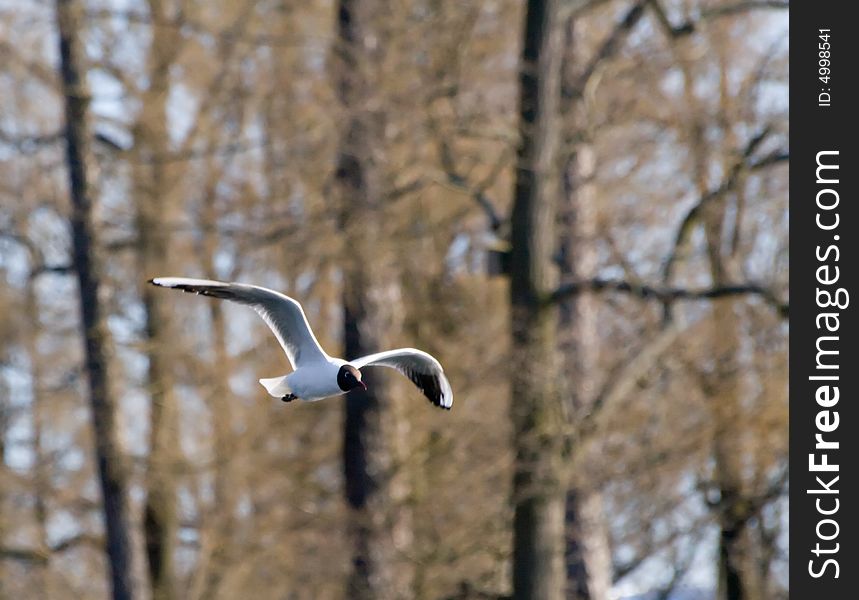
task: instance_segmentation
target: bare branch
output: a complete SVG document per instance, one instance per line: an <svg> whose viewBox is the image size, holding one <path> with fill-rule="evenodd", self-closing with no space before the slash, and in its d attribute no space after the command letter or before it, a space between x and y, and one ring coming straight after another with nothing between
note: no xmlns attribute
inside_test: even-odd
<svg viewBox="0 0 859 600"><path fill-rule="evenodd" d="M750 157L771 132L770 127L765 127L749 140L738 159L725 178L719 185L702 196L698 201L686 214L678 227L672 249L668 256L662 269L662 280L665 285L670 282L680 249L691 232L694 225L706 206L730 191L736 186L744 169L757 170L789 158L787 153L781 152L762 158L755 162L749 162Z"/></svg>
<svg viewBox="0 0 859 600"><path fill-rule="evenodd" d="M41 275L46 274L68 275L74 272L73 265L67 264L51 265L44 264L38 265L30 272L30 278L35 278Z"/></svg>
<svg viewBox="0 0 859 600"><path fill-rule="evenodd" d="M785 494L789 478L789 471L783 467L761 492L746 494L740 506L733 504L731 509L739 520L744 523L757 516L769 504ZM725 498L712 499L708 497L710 492L718 489L718 485L714 481L708 480L699 480L695 486L702 495L705 502L711 509L724 510Z"/></svg>
<svg viewBox="0 0 859 600"><path fill-rule="evenodd" d="M47 557L45 553L37 550L26 548L2 547L0 550L0 561L5 560L24 562L35 564L43 564L47 563Z"/></svg>
<svg viewBox="0 0 859 600"><path fill-rule="evenodd" d="M450 146L446 139L439 142L439 155L442 168L447 178L448 183L471 196L483 210L486 215L491 231L495 232L499 231L504 222L494 204L485 192L486 188L491 184L495 177L501 170L506 161L506 153L503 153L490 173L478 186L472 187L466 178L457 170Z"/></svg>
<svg viewBox="0 0 859 600"><path fill-rule="evenodd" d="M85 533L81 533L61 540L50 546L49 550L52 554L66 551L78 546L87 545L97 548L101 548L104 543L104 539L100 536Z"/></svg>
<svg viewBox="0 0 859 600"><path fill-rule="evenodd" d="M669 39L674 39L691 34L694 30L694 23L688 22L682 25L676 27L672 25L664 9L658 0L649 0L648 3L654 12L658 22L664 32Z"/></svg>
<svg viewBox="0 0 859 600"><path fill-rule="evenodd" d="M396 200L421 190L426 187L427 183L426 178L419 176L403 184L392 187L386 191L385 196L390 200Z"/></svg>
<svg viewBox="0 0 859 600"><path fill-rule="evenodd" d="M6 66L13 64L18 64L29 74L46 86L53 90L57 89L58 80L55 72L48 66L42 62L23 56L15 46L4 40L0 40L0 57Z"/></svg>
<svg viewBox="0 0 859 600"><path fill-rule="evenodd" d="M623 563L618 563L613 566L613 581L617 582L635 571L646 561L650 559L656 554L680 540L685 536L698 534L708 523L708 518L699 518L686 529L673 532L662 540L648 540L645 545L634 557ZM690 560L695 554L690 552L679 564L674 563L672 577L666 585L673 587L682 576L687 572ZM667 587L663 584L662 588Z"/></svg>
<svg viewBox="0 0 859 600"><path fill-rule="evenodd" d="M639 0L629 10L606 38L598 50L584 69L571 85L562 86L562 98L567 101L580 97L583 93L588 82L601 63L611 57L619 50L620 46L644 15L644 9L650 0Z"/></svg>
<svg viewBox="0 0 859 600"><path fill-rule="evenodd" d="M674 325L669 325L663 329L639 351L633 359L623 363L623 367L609 379L592 404L588 413L583 418L577 433L579 438L587 438L596 428L597 420L607 407L613 406L628 396L633 390L639 381L671 346L680 333L680 329Z"/></svg>
<svg viewBox="0 0 859 600"><path fill-rule="evenodd" d="M789 9L789 2L781 0L747 0L710 8L703 10L697 20L689 20L676 26L671 24L664 9L658 0L648 0L664 32L671 38L677 38L691 34L695 31L701 21L709 20L731 16L744 12L763 9Z"/></svg>
<svg viewBox="0 0 859 600"><path fill-rule="evenodd" d="M788 162L790 157L789 152L781 149L773 152L768 155L761 158L748 164L748 169L751 171L759 170L766 167L783 162Z"/></svg>
<svg viewBox="0 0 859 600"><path fill-rule="evenodd" d="M32 154L47 146L55 144L61 140L62 136L61 132L33 135L18 135L10 133L0 127L0 144L8 145L12 147L18 152L22 154Z"/></svg>
<svg viewBox="0 0 859 600"><path fill-rule="evenodd" d="M49 547L37 548L15 547L0 547L0 561L5 560L10 560L30 563L35 564L47 564L51 555L69 550L82 545L89 545L100 549L104 543L103 538L91 534L81 533L61 540Z"/></svg>
<svg viewBox="0 0 859 600"><path fill-rule="evenodd" d="M771 9L784 10L789 9L789 2L786 0L748 0L705 9L702 13L702 18L715 18L728 16L751 10Z"/></svg>
<svg viewBox="0 0 859 600"><path fill-rule="evenodd" d="M787 318L789 313L789 305L780 301L772 290L756 283L745 283L696 289L669 287L657 287L618 280L595 278L594 279L569 282L558 287L547 300L553 303L584 292L601 292L610 291L624 293L644 299L657 301L667 305L677 301L710 300L734 296L751 295L760 297L776 309L783 318Z"/></svg>

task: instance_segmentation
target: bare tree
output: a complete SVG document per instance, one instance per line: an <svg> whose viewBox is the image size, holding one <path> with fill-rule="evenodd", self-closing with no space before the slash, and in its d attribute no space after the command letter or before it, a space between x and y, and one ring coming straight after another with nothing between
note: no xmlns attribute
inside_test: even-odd
<svg viewBox="0 0 859 600"><path fill-rule="evenodd" d="M106 533L106 549L110 566L113 597L117 600L131 599L134 595L130 536L131 526L127 502L127 476L117 435L116 405L111 390L106 347L108 342L100 293L101 283L93 219L92 194L87 166L89 150L88 108L90 99L85 73L81 19L82 5L74 0L58 0L56 5L59 40L60 65L65 114L66 159L72 210L71 215L73 265L78 280L81 317L80 323L85 349L85 370L88 382L92 421L95 434L95 452L101 486Z"/></svg>
<svg viewBox="0 0 859 600"><path fill-rule="evenodd" d="M597 235L597 195L593 180L596 172L595 153L590 143L586 112L580 91L598 61L606 59L610 53L603 48L582 72L584 45L577 40L577 30L582 26L574 15L566 19L564 30L564 52L561 70L561 115L562 149L559 156L558 254L561 280L566 281L592 278L598 265ZM611 585L611 553L600 491L587 488L587 477L575 477L574 472L570 478L566 501L566 560L568 597L595 600L607 600ZM591 294L580 294L559 301L559 349L561 353L563 391L570 416L572 446L584 446L574 427L577 415L589 413L596 397L598 360L602 345L597 328L597 299Z"/></svg>
<svg viewBox="0 0 859 600"><path fill-rule="evenodd" d="M345 239L343 267L343 340L345 357L356 357L381 350L387 325L385 317L389 312L377 292L386 286L380 277L377 238L382 186L378 155L381 151L381 114L372 107L373 82L369 75L379 63L384 43L379 41L380 32L372 30L378 6L373 0L340 0L337 9L337 36L333 52L337 94L344 114L335 177L337 192L340 229ZM344 399L344 422L342 455L346 498L350 513L349 531L352 545L352 569L347 588L347 597L361 599L394 597L394 584L390 506L391 452L383 425L388 391L381 378L368 371L365 375L369 390L353 390Z"/></svg>
<svg viewBox="0 0 859 600"><path fill-rule="evenodd" d="M169 216L171 179L168 160L169 143L167 106L170 78L170 68L180 47L175 25L171 23L162 0L149 0L148 6L152 32L152 39L147 58L147 87L141 95L141 110L132 128L134 138L132 171L136 224L137 255L142 276L139 282L145 315L144 345L147 362L147 387L150 400L150 424L144 526L147 562L153 599L158 600L172 600L177 595L174 562L178 524L176 489L176 473L179 456L177 410L169 354L171 350L171 322L167 297L152 286L144 284L146 280L165 273L170 249L168 228L165 224Z"/></svg>
<svg viewBox="0 0 859 600"><path fill-rule="evenodd" d="M558 114L560 67L563 48L559 3L554 0L532 0L527 3L521 63L519 112L520 136L514 198L511 216L510 284L512 347L511 376L511 411L516 459L513 487L514 516L513 531L513 598L560 599L564 594L564 469L562 413L557 380L556 304L547 301L557 282L557 270L554 262L557 189Z"/></svg>

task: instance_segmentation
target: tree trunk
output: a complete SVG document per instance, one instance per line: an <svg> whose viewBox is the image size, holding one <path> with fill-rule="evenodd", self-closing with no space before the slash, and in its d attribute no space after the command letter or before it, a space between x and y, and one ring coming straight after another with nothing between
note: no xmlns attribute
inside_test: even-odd
<svg viewBox="0 0 859 600"><path fill-rule="evenodd" d="M705 391L710 401L714 424L713 443L715 482L719 492L717 519L720 528L718 550L718 597L723 600L760 600L754 593L754 568L750 560L746 528L749 517L743 471L742 426L739 420L742 413L742 384L738 353L740 349L740 329L733 299L724 299L713 302L709 354L714 366L705 372ZM725 227L729 196L725 195L704 209L702 217L710 275L714 286L726 285L736 280L736 244L726 249ZM695 179L699 195L707 191L707 147L703 124L696 123L692 133ZM731 101L728 90L726 64L720 71L720 108L727 115ZM693 59L684 55L687 93L692 94L692 80L687 66ZM732 148L737 142L729 126L724 132L726 148ZM735 157L726 155L723 166L728 169ZM739 200L744 185L740 182L734 196Z"/></svg>
<svg viewBox="0 0 859 600"><path fill-rule="evenodd" d="M214 499L213 532L215 539L202 598L216 598L235 551L233 540L237 500L235 474L232 460L237 451L232 431L233 410L228 379L230 371L230 358L226 349L226 325L223 312L224 302L210 302L209 306L212 331L212 342L214 355L208 379L213 384L207 403L210 409L214 433L213 448L215 466L213 486ZM204 272L208 278L219 279L215 264L218 231L215 204L216 191L214 183L218 180L213 177L211 186L206 191L203 201L201 221L203 231L202 252Z"/></svg>
<svg viewBox="0 0 859 600"><path fill-rule="evenodd" d="M384 288L384 282L378 279L380 258L371 259L377 237L380 190L379 169L373 156L382 143L380 116L370 110L371 83L367 79L367 73L378 56L379 46L366 32L372 7L368 0L340 0L338 4L338 34L334 52L335 77L339 99L345 116L335 179L338 195L341 232L345 239L343 269L344 352L348 359L381 350L383 341L378 337L387 327L385 320L386 307L375 292ZM396 597L392 560L393 556L390 510L390 472L392 468L391 452L383 425L387 393L381 378L370 368L363 373L368 391L354 390L344 400L343 467L352 551L352 569L347 586L347 597L357 599Z"/></svg>
<svg viewBox="0 0 859 600"><path fill-rule="evenodd" d="M531 0L527 3L520 81L520 137L514 201L511 218L511 309L512 355L511 374L513 441L516 456L513 486L514 519L513 558L513 597L519 599L558 599L564 596L564 497L563 414L557 384L556 310L548 301L548 295L557 283L557 270L554 262L557 183L557 137L561 41L557 0Z"/></svg>
<svg viewBox="0 0 859 600"><path fill-rule="evenodd" d="M607 600L611 585L611 555L601 493L588 487L585 480L572 474L566 498L566 535L567 597L582 600ZM568 157L563 166L561 199L563 203L558 224L563 228L559 238L562 277L572 279L585 279L596 275L596 211L593 184L589 183L595 172L593 149L584 141L577 146L575 154ZM595 298L586 294L571 297L560 304L560 348L562 353L565 402L574 427L575 419L589 412L596 395L594 376L600 340L597 334L597 318ZM574 448L581 447L581 439L572 442Z"/></svg>
<svg viewBox="0 0 859 600"><path fill-rule="evenodd" d="M143 302L146 320L145 335L148 362L147 383L151 405L150 420L150 449L147 468L147 492L144 509L144 531L148 569L153 599L168 600L176 597L173 557L174 557L178 522L176 507L176 486L175 475L178 453L176 401L172 389L169 358L165 354L170 346L168 313L161 299L155 297L156 289L149 286L143 288ZM147 279L164 270L152 264L165 264L155 256L160 254L166 240L153 241L141 228L138 233L149 251L142 254ZM159 230L148 228L150 233Z"/></svg>
<svg viewBox="0 0 859 600"><path fill-rule="evenodd" d="M174 557L177 532L176 491L175 473L178 456L177 412L170 366L170 317L166 295L151 285L143 284L141 293L145 314L145 352L148 360L147 385L151 405L150 420L150 450L147 468L147 492L144 509L144 532L148 569L153 599L158 600L171 600L176 597ZM161 0L148 0L153 33L148 59L148 87L142 96L141 112L134 127L134 195L136 207L138 254L143 281L164 274L169 248L168 228L163 225L167 217L169 185L165 159L168 147L166 103L169 90L169 70L176 48Z"/></svg>
<svg viewBox="0 0 859 600"><path fill-rule="evenodd" d="M561 186L558 216L560 273L563 280L586 279L594 276L597 265L596 237L597 233L597 216L595 190L592 181L596 171L594 152L587 138L587 117L575 91L577 77L576 18L572 16L565 21L564 33L562 79L563 152L559 158ZM606 523L602 510L602 497L598 490L587 489L582 480L571 473L570 485L567 492L565 517L567 597L578 600L607 600L611 585L611 556ZM588 294L570 296L559 304L559 346L563 368L564 398L573 428L578 417L589 412L596 395L594 373L596 369L600 340L597 334L597 315L595 298ZM581 447L580 440L574 438L571 447Z"/></svg>
<svg viewBox="0 0 859 600"><path fill-rule="evenodd" d="M749 517L744 492L741 441L737 423L741 413L737 358L736 354L739 342L735 315L733 310L734 304L731 300L719 300L713 308L713 320L711 333L712 355L715 361L715 368L708 375L709 382L706 390L711 402L714 422L714 452L715 480L719 493L717 509L717 521L720 528L718 550L718 581L719 597L723 600L751 600L755 597L751 586L752 578L746 541L746 527ZM714 285L720 285L721 281L714 281Z"/></svg>
<svg viewBox="0 0 859 600"><path fill-rule="evenodd" d="M348 582L347 597L359 599L391 597L392 575L389 571L391 564L391 534L386 516L389 509L389 477L391 466L390 454L382 425L382 415L385 391L381 385L381 381L369 371L363 376L368 386L367 392L355 390L345 397L343 460L346 499L350 510L350 534L352 538L352 571ZM361 291L355 283L359 276L351 275L345 282L347 289L344 293L345 352L347 356L358 356L378 350L378 345L361 333L362 325L366 323L366 306L361 303Z"/></svg>
<svg viewBox="0 0 859 600"><path fill-rule="evenodd" d="M88 383L94 433L95 454L103 498L106 535L106 550L110 566L112 593L115 600L131 599L134 593L130 536L130 522L126 496L127 476L117 436L116 407L111 393L108 369L107 334L99 292L101 283L93 230L92 201L86 162L88 155L88 106L90 100L83 68L84 53L81 35L81 4L72 0L57 0L57 9L62 88L64 98L66 155L70 184L73 263L79 286L82 332L85 344L85 371Z"/></svg>
<svg viewBox="0 0 859 600"><path fill-rule="evenodd" d="M755 598L746 537L746 527L749 517L745 495L742 459L742 428L738 426L738 419L742 413L738 358L739 342L738 324L733 301L726 299L714 302L712 318L711 343L714 368L707 375L706 391L711 403L714 423L714 451L715 481L719 491L717 515L720 530L718 556L719 597L723 600L751 600ZM715 287L726 283L725 275L727 268L721 258L722 228L725 215L724 206L714 206L715 210L705 216L705 228L711 263L711 271Z"/></svg>

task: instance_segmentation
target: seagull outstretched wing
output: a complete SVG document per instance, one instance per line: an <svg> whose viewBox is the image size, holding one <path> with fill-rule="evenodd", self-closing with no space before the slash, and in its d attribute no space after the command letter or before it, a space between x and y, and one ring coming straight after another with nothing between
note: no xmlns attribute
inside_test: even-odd
<svg viewBox="0 0 859 600"><path fill-rule="evenodd" d="M296 369L303 364L327 360L327 356L321 348L311 329L301 306L296 300L272 290L256 286L199 279L168 277L159 277L149 281L154 285L231 301L250 306L262 317L274 333L284 350L293 368Z"/></svg>
<svg viewBox="0 0 859 600"><path fill-rule="evenodd" d="M427 353L413 348L403 348L376 353L349 361L354 366L359 369L366 366L384 366L396 369L412 381L434 405L448 410L452 407L453 399L453 392L440 364L434 357Z"/></svg>

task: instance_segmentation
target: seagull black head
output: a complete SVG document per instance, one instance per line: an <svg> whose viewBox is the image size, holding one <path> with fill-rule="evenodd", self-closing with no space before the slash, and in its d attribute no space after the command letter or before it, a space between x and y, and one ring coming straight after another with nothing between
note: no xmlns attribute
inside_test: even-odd
<svg viewBox="0 0 859 600"><path fill-rule="evenodd" d="M356 388L361 388L366 390L367 386L361 381L362 375L360 371L352 365L347 364L340 367L337 377L337 382L340 389L346 392Z"/></svg>

